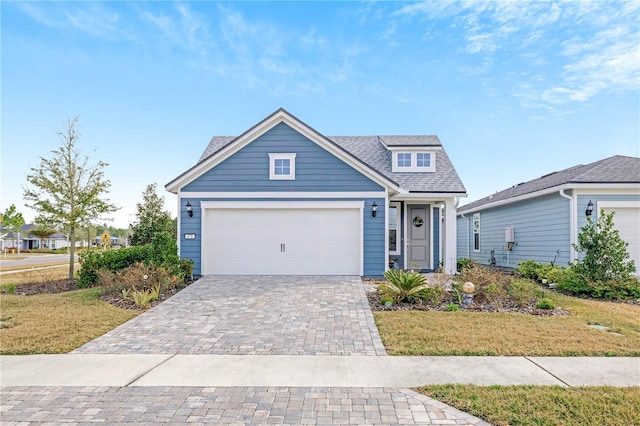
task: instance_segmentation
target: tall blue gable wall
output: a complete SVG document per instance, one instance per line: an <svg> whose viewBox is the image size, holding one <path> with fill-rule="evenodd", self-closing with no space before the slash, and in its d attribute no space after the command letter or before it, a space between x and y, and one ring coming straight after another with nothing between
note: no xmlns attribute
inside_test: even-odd
<svg viewBox="0 0 640 426"><path fill-rule="evenodd" d="M247 191L385 191L382 187L296 131L284 123L280 123L226 160L182 188L182 192L197 191L213 191L217 192L230 191L236 192ZM269 180L269 153L296 153L295 166L295 180Z"/></svg>
<svg viewBox="0 0 640 426"><path fill-rule="evenodd" d="M189 197L189 192L358 192L377 192L384 193L385 189L381 186L282 122L252 142L181 189L180 223L181 227L180 243L181 257L194 259L194 272L197 276L202 272L201 249L201 218L200 201L209 201L364 201L363 220L363 253L364 263L363 268L365 276L377 276L382 275L386 261L385 246L385 200L384 196L371 198L303 198L269 198L229 197L207 198ZM269 180L269 153L296 153L295 166L295 180ZM374 201L380 206L376 219L371 216L371 207ZM185 207L188 200L193 207L193 218L187 215ZM196 234L196 239L183 239L186 233Z"/></svg>

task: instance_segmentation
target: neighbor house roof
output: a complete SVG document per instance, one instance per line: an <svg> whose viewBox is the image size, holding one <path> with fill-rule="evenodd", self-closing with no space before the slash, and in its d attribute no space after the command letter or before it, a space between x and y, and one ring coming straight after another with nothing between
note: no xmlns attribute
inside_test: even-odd
<svg viewBox="0 0 640 426"><path fill-rule="evenodd" d="M466 190L452 163L444 150L438 137L433 135L387 135L385 136L331 136L325 137L349 153L360 161L398 184L402 189L418 193L458 193L465 194ZM391 165L391 153L386 147L392 148L399 147L417 148L418 147L435 148L436 162L436 171L432 173L393 173ZM233 136L214 136L201 156L198 162L202 162L234 140Z"/></svg>
<svg viewBox="0 0 640 426"><path fill-rule="evenodd" d="M20 235L23 240L32 239L37 239L39 238L31 236L30 231L38 227L34 224L26 224L21 227ZM67 235L61 232L57 231L55 233L45 239L67 239ZM0 232L7 233L4 239L14 239L18 237L0 225Z"/></svg>
<svg viewBox="0 0 640 426"><path fill-rule="evenodd" d="M585 165L579 165L544 175L539 178L526 182L517 184L509 188L465 205L457 209L458 213L463 213L470 210L476 210L480 207L522 196L554 188L568 187L586 184L620 184L627 185L640 184L640 158L617 155Z"/></svg>

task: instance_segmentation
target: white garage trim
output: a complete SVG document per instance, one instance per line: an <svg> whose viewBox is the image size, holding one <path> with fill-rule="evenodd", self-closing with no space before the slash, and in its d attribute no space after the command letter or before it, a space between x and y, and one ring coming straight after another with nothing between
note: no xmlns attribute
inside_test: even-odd
<svg viewBox="0 0 640 426"><path fill-rule="evenodd" d="M358 233L351 236L355 237L351 241L358 239L358 263L357 267L359 275L363 275L364 263L364 222L363 218L364 208L364 201L201 201L201 208L202 214L201 229L202 241L201 246L202 274L205 275L220 272L213 269L210 261L214 256L218 256L216 249L209 237L211 221L215 211L230 210L258 211L265 210L273 211L278 209L295 211L314 210L351 210L352 223L356 224L354 214L358 214L358 229L349 228Z"/></svg>
<svg viewBox="0 0 640 426"><path fill-rule="evenodd" d="M640 201L597 201L597 206L598 212L602 208L640 208Z"/></svg>

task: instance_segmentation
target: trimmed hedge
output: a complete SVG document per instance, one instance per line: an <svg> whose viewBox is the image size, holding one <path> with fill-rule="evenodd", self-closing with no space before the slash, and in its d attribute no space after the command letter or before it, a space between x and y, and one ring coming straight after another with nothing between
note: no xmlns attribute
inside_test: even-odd
<svg viewBox="0 0 640 426"><path fill-rule="evenodd" d="M152 249L150 244L143 246L137 246L115 250L101 251L86 251L80 255L80 262L82 266L78 276L77 286L81 288L91 287L98 283L98 270L104 270L114 272L121 270L134 264L140 262L146 262L150 255Z"/></svg>

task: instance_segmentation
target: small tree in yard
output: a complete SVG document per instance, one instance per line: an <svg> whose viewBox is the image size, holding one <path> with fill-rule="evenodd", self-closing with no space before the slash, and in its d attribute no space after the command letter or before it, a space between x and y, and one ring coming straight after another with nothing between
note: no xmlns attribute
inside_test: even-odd
<svg viewBox="0 0 640 426"><path fill-rule="evenodd" d="M14 204L8 207L2 215L2 225L5 230L11 232L12 236L12 247L16 247L15 246L14 240L17 233L21 232L22 227L25 223L22 213L18 212Z"/></svg>
<svg viewBox="0 0 640 426"><path fill-rule="evenodd" d="M117 207L107 199L102 196L108 193L111 183L105 179L103 170L108 164L101 161L94 165L89 165L87 156L81 156L80 151L75 145L81 136L76 128L77 118L68 120L64 129L56 132L62 144L57 150L52 151L53 156L49 159L40 157L41 162L39 166L31 169L31 173L27 175L27 181L32 187L24 189L24 197L28 207L35 209L47 223L55 224L69 233L70 249L69 279L73 278L74 270L74 260L76 240L76 231L90 220L95 219L104 214L116 211Z"/></svg>
<svg viewBox="0 0 640 426"><path fill-rule="evenodd" d="M148 185L143 193L143 199L142 203L137 203L137 211L136 215L137 221L131 227L132 234L130 241L131 245L143 245L150 244L156 234L163 232L167 232L175 238L176 236L176 227L172 220L169 212L164 210L164 198L159 196L156 192L156 182Z"/></svg>
<svg viewBox="0 0 640 426"><path fill-rule="evenodd" d="M582 228L578 237L578 245L573 245L575 249L584 254L584 258L573 265L574 270L591 282L600 282L612 280L627 280L635 270L635 266L627 251L628 243L621 239L618 231L614 227L613 223L614 211L608 214L601 210L596 224L589 216L588 223Z"/></svg>

